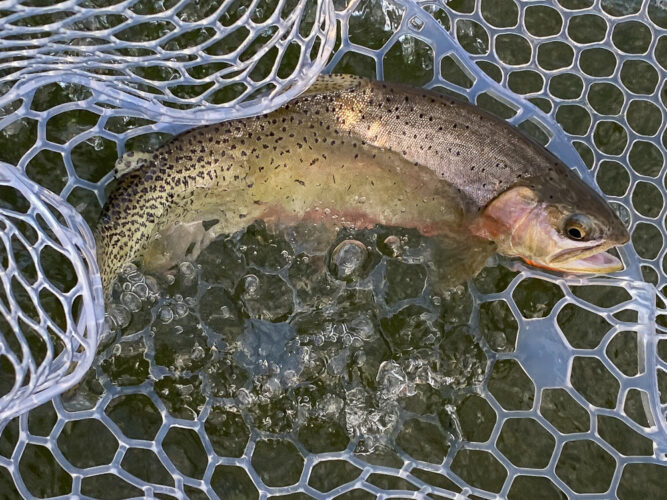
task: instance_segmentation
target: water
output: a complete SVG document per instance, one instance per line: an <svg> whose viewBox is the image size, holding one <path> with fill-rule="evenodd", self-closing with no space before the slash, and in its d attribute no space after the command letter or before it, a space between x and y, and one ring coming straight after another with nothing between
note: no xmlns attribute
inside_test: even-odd
<svg viewBox="0 0 667 500"><path fill-rule="evenodd" d="M399 467L408 459L435 466L450 457L452 470L471 484L490 491L499 491L507 475L505 469L488 453L461 448L467 442L487 442L495 426L498 415L483 394L486 387L505 410L529 410L539 396L541 414L562 432L585 432L591 425L589 414L565 392L549 391L536 396L534 384L515 360L497 360L497 353L514 351L517 341L517 319L494 302L484 304L477 327L473 327L474 295L465 282L436 295L432 289L434 274L426 263L434 243L413 232L383 227L340 235L334 243L328 243L316 226L302 226L275 233L258 221L244 231L216 239L194 262L183 262L164 275L150 276L131 265L113 288L111 341L99 358L99 365L81 385L62 400L66 409L92 408L104 391L134 394L115 399L104 411L121 427L140 437L155 435L157 401L168 419L203 421L213 454L242 457L252 445L252 466L268 486L285 486L298 480L304 453L348 452L362 462ZM503 426L496 445L516 466L544 468L555 448L554 437L532 418L515 418ZM545 282L523 280L514 295L525 317L545 317L562 293ZM207 459L199 437L190 434L174 438L174 454L164 442L163 447L180 472L193 477L203 474ZM579 453L588 453L600 471L614 462L591 441L582 441L584 449L563 455L557 470L562 479L578 488L582 484L575 467ZM319 487L334 488L359 474L357 467L324 463L312 470L311 481ZM484 269L472 283L475 289L489 294L506 289L517 273L494 266ZM650 443L622 424L610 430L615 441L640 443L631 454L652 454ZM242 469L232 468L221 473L250 496L255 486L236 477ZM597 379L592 398L617 389L613 380ZM129 402L143 400L140 418L128 422ZM377 484L396 489L398 478L380 476ZM82 451L81 456L93 456L97 451ZM592 372L579 379L591 380Z"/></svg>
<svg viewBox="0 0 667 500"><path fill-rule="evenodd" d="M348 235L318 253L317 227L300 227L274 235L258 222L239 234L217 239L192 262L184 262L166 276L146 277L133 267L128 268L114 290L111 315L120 341L107 349L101 366L112 383L121 383L129 377L126 368L134 365L133 384L156 379L170 386L157 394L181 418L197 418L207 405L221 404L241 412L254 428L270 432L299 432L305 425L340 426L348 440L363 436L367 446L398 430L404 400L419 399L420 386L441 395L427 404L432 408L443 406L483 380L487 362L479 336L468 328L473 299L464 285L456 287L443 296L431 294L430 276L424 263L426 249L417 254L414 249L428 246L428 240L385 228ZM139 349L149 365L135 361ZM412 245L409 260L399 255ZM294 233L315 235L294 240ZM391 257L380 251L399 253Z"/></svg>

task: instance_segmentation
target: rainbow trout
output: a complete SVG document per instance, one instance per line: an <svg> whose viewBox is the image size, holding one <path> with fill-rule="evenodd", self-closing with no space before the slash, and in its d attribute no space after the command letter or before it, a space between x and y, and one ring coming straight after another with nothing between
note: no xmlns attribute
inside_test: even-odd
<svg viewBox="0 0 667 500"><path fill-rule="evenodd" d="M322 76L309 91L281 108L265 115L201 127L180 135L152 153L129 153L119 160L118 174L122 173L105 206L96 233L99 265L107 294L114 278L126 264L141 259L148 270L166 269L182 258L194 241L199 248L216 235L236 232L258 219L281 224L315 222L336 227L370 228L377 224L414 228L429 236L458 235L459 240L492 242L492 249L505 256L522 258L530 264L559 271L604 273L622 269L621 261L604 250L628 242L627 230L604 199L550 153L501 120L473 106L426 90L347 76ZM190 223L202 228L195 241L178 235L178 227ZM212 221L216 226L205 231L201 221Z"/></svg>

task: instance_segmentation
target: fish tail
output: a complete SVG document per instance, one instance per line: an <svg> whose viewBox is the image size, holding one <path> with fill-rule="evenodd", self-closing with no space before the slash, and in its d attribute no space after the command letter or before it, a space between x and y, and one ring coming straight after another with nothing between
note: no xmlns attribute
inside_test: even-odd
<svg viewBox="0 0 667 500"><path fill-rule="evenodd" d="M114 177L117 179L129 172L139 169L151 161L154 157L154 153L150 153L135 151L128 151L115 162Z"/></svg>

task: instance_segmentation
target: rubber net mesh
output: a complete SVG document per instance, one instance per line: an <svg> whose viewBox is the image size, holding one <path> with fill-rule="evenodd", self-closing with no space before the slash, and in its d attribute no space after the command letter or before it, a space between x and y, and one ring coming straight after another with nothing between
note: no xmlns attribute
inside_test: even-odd
<svg viewBox="0 0 667 500"><path fill-rule="evenodd" d="M0 491L5 497L180 498L331 497L470 498L659 497L667 486L667 333L662 289L665 285L665 71L667 67L667 11L661 2L586 0L324 1L68 1L59 3L34 1L0 3L0 266L1 392ZM151 150L171 136L194 125L262 112L277 107L306 88L322 69L415 84L464 97L503 117L546 145L605 194L630 227L633 245L620 251L627 270L611 278L566 279L503 260L491 263L477 278L443 296L432 296L420 258L382 252L391 240L379 231L371 234L378 255L363 279L347 281L323 263L338 250L319 252L255 226L220 243L193 263L183 262L166 285L129 267L114 292L106 326L90 231L100 209L115 160L124 150ZM312 293L328 289L339 311L304 316ZM418 235L401 235L399 241L419 248ZM236 351L225 332L240 336ZM240 302L246 320L236 319Z"/></svg>

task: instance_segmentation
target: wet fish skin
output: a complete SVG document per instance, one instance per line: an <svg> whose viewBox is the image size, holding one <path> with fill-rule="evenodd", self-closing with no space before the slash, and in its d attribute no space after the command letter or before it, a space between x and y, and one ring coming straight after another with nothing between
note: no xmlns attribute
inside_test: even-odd
<svg viewBox="0 0 667 500"><path fill-rule="evenodd" d="M156 251L156 236L170 232L179 224L217 218L217 233L233 233L259 218L285 224L305 220L322 221L338 226L372 227L375 223L416 228L426 235L465 235L474 242L480 239L492 240L500 253L525 259L548 268L554 255L566 248L571 252L570 263L592 249L567 237L563 225L573 215L582 214L595 229L595 253L627 240L627 232L606 202L555 157L498 118L470 105L421 89L339 75L321 78L309 91L278 110L265 115L198 128L177 137L141 161L119 179L104 208L96 233L98 260L106 290L124 265ZM530 229L524 237L514 229L530 220ZM539 242L545 232L548 245Z"/></svg>

